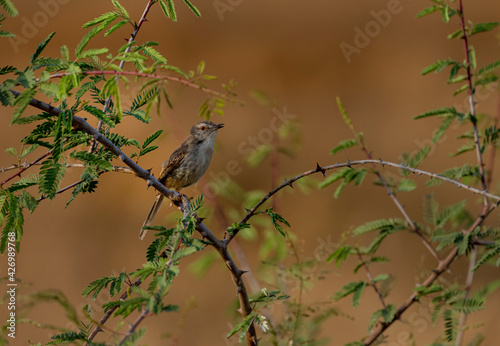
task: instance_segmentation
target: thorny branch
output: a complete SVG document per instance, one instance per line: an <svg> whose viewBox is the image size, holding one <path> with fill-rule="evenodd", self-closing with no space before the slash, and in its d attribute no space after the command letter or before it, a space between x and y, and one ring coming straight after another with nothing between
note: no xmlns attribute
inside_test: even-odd
<svg viewBox="0 0 500 346"><path fill-rule="evenodd" d="M257 214L257 209L275 194L287 186L293 187L293 183L303 177L319 173L325 175L326 171L344 167L350 167L358 165L363 165L367 163L376 164L383 166L389 166L408 171L418 175L424 175L434 179L438 179L454 185L458 188L462 188L476 194L478 194L494 200L500 203L500 196L495 195L483 190L480 190L439 174L426 171L408 166L382 160L366 159L368 160L362 160L348 161L344 163L338 163L331 165L322 167L318 164L316 168L302 173L290 179L286 179L283 183L272 190L257 203L254 207L247 211L247 215L240 221L240 224L246 223L249 219ZM227 245L234 238L239 231L236 230L230 234L226 233L224 241ZM496 208L497 204L491 207Z"/></svg>
<svg viewBox="0 0 500 346"><path fill-rule="evenodd" d="M120 159L142 179L148 182L148 186L153 186L157 191L174 202L182 202L181 210L185 213L189 212L190 204L188 197L176 191L168 189L146 170L141 167L125 154L106 137L90 125L82 118L74 115L72 119L74 131L82 131L92 136L108 150L114 154ZM196 227L205 239L209 240L222 258L230 271L233 281L237 289L237 293L240 301L240 307L239 311L244 318L252 312L248 295L242 276L245 273L239 269L229 254L226 243L220 240L200 221ZM33 98L29 105L59 117L61 111L57 108ZM247 333L247 341L248 345L257 345L258 341L253 323ZM11 90L16 97L20 95L18 91Z"/></svg>

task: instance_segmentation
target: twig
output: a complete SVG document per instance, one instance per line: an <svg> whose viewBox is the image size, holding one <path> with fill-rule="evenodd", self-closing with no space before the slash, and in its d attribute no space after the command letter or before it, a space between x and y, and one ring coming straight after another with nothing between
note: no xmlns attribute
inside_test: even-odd
<svg viewBox="0 0 500 346"><path fill-rule="evenodd" d="M409 216L405 209L396 196L394 192L388 185L384 177L379 171L375 169L375 173L387 192L389 196L398 209L401 213L407 222L412 231L419 237L424 245L432 255L438 262L441 260L440 256L427 239L420 231L419 227L417 226ZM371 154L366 147L363 140L361 138L360 142L362 150L369 159L373 159ZM352 126L350 130L353 130ZM376 166L373 163L372 166Z"/></svg>
<svg viewBox="0 0 500 346"><path fill-rule="evenodd" d="M19 176L25 171L32 166L37 164L40 161L52 153L53 149L50 149L44 154L32 162L23 166L20 170L10 177L6 179L1 183L0 182L0 187L1 187L6 183L18 176ZM2 168L2 172L6 171L10 169L15 169L21 167L21 165L16 165L18 166L14 166L6 168ZM21 93L16 94L17 92L13 94L17 96Z"/></svg>
<svg viewBox="0 0 500 346"><path fill-rule="evenodd" d="M151 74L132 71L99 70L87 70L80 73L90 75L115 75L117 79L117 77L121 75L127 75L146 78L152 78L162 80L166 80L176 82L185 86L194 88L211 95L225 99L238 104L243 104L243 102L237 99L231 97L227 95L205 87L199 84L194 83L188 80L177 77L165 75ZM50 76L50 78L59 78L65 76L70 75L70 73L62 72L64 73L56 73Z"/></svg>
<svg viewBox="0 0 500 346"><path fill-rule="evenodd" d="M15 164L11 166L7 167L4 167L0 168L0 173L2 173L6 171L13 170L19 168L28 168L34 165L40 165L42 164L38 162L36 163L31 163ZM112 171L121 173L134 174L135 174L130 168L121 166L112 166L111 172ZM68 168L86 168L86 164L74 163L66 163L65 167ZM16 175L19 174L18 172Z"/></svg>
<svg viewBox="0 0 500 346"><path fill-rule="evenodd" d="M384 308L385 309L387 308L386 304L382 295L380 291L379 291L375 281L374 280L368 265L364 259L359 251L360 250L357 250L357 254L359 259L362 264L363 267L369 280L371 285L376 293L380 301Z"/></svg>
<svg viewBox="0 0 500 346"><path fill-rule="evenodd" d="M478 247L474 246L469 259L469 266L464 291L465 289L465 295L464 299L466 302L469 297L473 279L474 275L474 268L476 264L477 254L477 248ZM466 322L467 314L463 310L460 317L460 321L458 327L458 332L456 342L456 346L460 346L462 343L465 331L464 328Z"/></svg>
<svg viewBox="0 0 500 346"><path fill-rule="evenodd" d="M127 331L125 335L120 342L119 345L123 345L127 339L128 338L133 334L135 330L138 326L150 313L148 309L144 309L140 315L137 318Z"/></svg>
<svg viewBox="0 0 500 346"><path fill-rule="evenodd" d="M418 175L423 175L444 181L450 184L454 185L458 188L462 188L473 193L481 195L492 199L496 201L500 201L500 196L495 195L464 184L455 180L448 178L436 173L429 172L403 165L381 160L367 159L369 160L360 160L350 161L322 167L318 165L316 168L302 173L290 179L285 180L281 185L272 190L255 205L252 209L248 210L247 215L239 223L246 223L252 216L256 215L256 210L271 197L286 186L291 186L296 181L306 176L325 172L329 170L345 167L349 167L357 165L363 165L367 163L371 163L385 166L389 166L408 171ZM236 230L230 235L226 233L224 242L229 244L239 231ZM496 209L496 205L492 207Z"/></svg>
<svg viewBox="0 0 500 346"><path fill-rule="evenodd" d="M478 163L481 182L484 190L487 191L487 185L485 177L484 164L481 152L481 146L479 142L479 131L477 125L477 121L475 107L474 94L474 90L472 81L472 77L468 37L466 30L465 23L465 19L463 9L463 1L459 0L459 14L460 22L462 33L462 38L464 42L465 57L466 63L467 78L469 98L470 112L471 112L470 116L473 127L474 141L476 154ZM487 206L489 202L487 198L483 196L483 204Z"/></svg>
<svg viewBox="0 0 500 346"><path fill-rule="evenodd" d="M104 315L99 322L94 328L90 334L88 338L88 341L92 341L98 333L102 330L101 326L103 326L115 311L118 307L119 306L114 306L114 307L108 310ZM120 296L120 300L124 300L128 298L129 292L127 291ZM142 282L140 278L134 282L131 286L134 286L139 287ZM84 345L85 346L89 345L87 341Z"/></svg>
<svg viewBox="0 0 500 346"><path fill-rule="evenodd" d="M400 306L396 312L392 321L378 324L376 328L371 331L369 336L363 341L365 345L370 345L388 328L396 321L400 319L401 315L415 302L418 301L418 292L415 292ZM428 277L420 286L428 287L442 274L447 270L458 254L458 250L455 246L446 257L446 258L439 262L437 266ZM478 216L474 222L465 233L468 234L472 232L483 223L486 218L500 203L499 201L496 204L492 205Z"/></svg>
<svg viewBox="0 0 500 346"><path fill-rule="evenodd" d="M132 43L135 39L142 25L146 21L146 17L151 7L156 1L154 0L149 0L143 13L140 19L130 37L128 41L128 45L124 53L125 56L130 50L132 46ZM111 100L111 96L109 96L105 102L103 109L103 113L105 113L109 107ZM90 154L94 150L96 143L95 139L91 144L89 150ZM99 133L103 124L102 120L99 120L97 130ZM125 63L125 60L122 60L119 65L119 68L122 69ZM115 78L115 84L118 80L118 74Z"/></svg>

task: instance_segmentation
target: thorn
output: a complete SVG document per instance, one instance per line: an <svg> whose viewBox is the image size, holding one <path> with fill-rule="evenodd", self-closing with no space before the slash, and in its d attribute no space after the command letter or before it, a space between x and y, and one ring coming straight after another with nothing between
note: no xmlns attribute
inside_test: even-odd
<svg viewBox="0 0 500 346"><path fill-rule="evenodd" d="M381 158L379 158L379 161L382 167L384 168L385 165L384 164Z"/></svg>
<svg viewBox="0 0 500 346"><path fill-rule="evenodd" d="M325 172L327 171L324 168L319 165L319 163L317 163L316 172L320 172L322 173L324 177L326 177Z"/></svg>
<svg viewBox="0 0 500 346"><path fill-rule="evenodd" d="M289 186L293 189L294 189L293 184L292 186L293 182L288 180L285 178L284 183Z"/></svg>
<svg viewBox="0 0 500 346"><path fill-rule="evenodd" d="M240 276L241 276L249 271L244 270L240 270Z"/></svg>
<svg viewBox="0 0 500 346"><path fill-rule="evenodd" d="M147 191L153 184L152 180L149 180L148 178L147 185Z"/></svg>
<svg viewBox="0 0 500 346"><path fill-rule="evenodd" d="M351 166L351 162L349 158L347 158L347 165L349 168L353 168Z"/></svg>
<svg viewBox="0 0 500 346"><path fill-rule="evenodd" d="M246 208L244 209L248 212L246 213L249 214L252 212L251 209Z"/></svg>
<svg viewBox="0 0 500 346"><path fill-rule="evenodd" d="M201 223L207 218L200 217L197 218L197 223Z"/></svg>

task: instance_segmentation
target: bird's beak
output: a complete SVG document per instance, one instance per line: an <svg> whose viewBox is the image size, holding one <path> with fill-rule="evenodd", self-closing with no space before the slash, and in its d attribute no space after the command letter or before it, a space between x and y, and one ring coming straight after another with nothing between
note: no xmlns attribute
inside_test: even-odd
<svg viewBox="0 0 500 346"><path fill-rule="evenodd" d="M224 124L220 123L222 124L217 124L217 129L223 128L224 126Z"/></svg>

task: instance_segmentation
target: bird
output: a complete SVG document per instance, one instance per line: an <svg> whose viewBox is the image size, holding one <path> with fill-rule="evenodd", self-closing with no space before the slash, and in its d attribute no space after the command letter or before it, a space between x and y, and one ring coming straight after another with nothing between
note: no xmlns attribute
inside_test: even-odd
<svg viewBox="0 0 500 346"><path fill-rule="evenodd" d="M196 123L191 129L188 137L171 155L168 160L164 162L158 180L167 188L176 190L178 192L182 189L197 183L209 167L212 158L214 141L219 129L223 128L225 124L216 124L210 121L204 120ZM164 198L163 194L158 194L155 199L154 203L146 218L140 232L139 238L144 240L147 230L143 228L151 225L155 216L160 208Z"/></svg>

